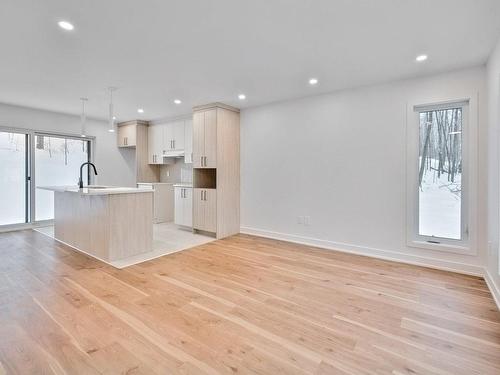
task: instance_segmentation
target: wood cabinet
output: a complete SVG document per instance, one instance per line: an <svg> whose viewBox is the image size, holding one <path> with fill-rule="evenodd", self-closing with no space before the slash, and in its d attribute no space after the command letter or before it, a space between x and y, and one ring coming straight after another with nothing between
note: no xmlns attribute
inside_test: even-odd
<svg viewBox="0 0 500 375"><path fill-rule="evenodd" d="M163 127L160 125L150 125L148 128L148 164L163 164Z"/></svg>
<svg viewBox="0 0 500 375"><path fill-rule="evenodd" d="M119 148L124 148L123 153L135 152L134 158L136 174L136 182L159 182L160 174L159 166L151 165L150 160L150 156L148 152L149 136L149 126L148 122L139 120L131 120L133 121L122 122L117 125L117 144ZM125 150L128 148L132 150Z"/></svg>
<svg viewBox="0 0 500 375"><path fill-rule="evenodd" d="M149 188L153 190L153 222L156 223L171 222L174 218L174 191L173 184L169 183L137 183L138 187L145 188Z"/></svg>
<svg viewBox="0 0 500 375"><path fill-rule="evenodd" d="M222 238L239 233L240 225L240 140L239 109L220 103L214 103L203 106L195 107L193 117L193 229L216 233L216 238Z"/></svg>
<svg viewBox="0 0 500 375"><path fill-rule="evenodd" d="M191 187L179 186L175 186L175 207L174 220L175 224L188 227L192 227L193 207L193 190Z"/></svg>
<svg viewBox="0 0 500 375"><path fill-rule="evenodd" d="M153 124L149 126L148 141L148 160L150 164L167 164L171 163L173 158L181 156L182 157L185 152L186 144L186 133L185 126L186 120L178 120L165 123ZM189 148L191 151L192 135L192 131L188 132L189 140Z"/></svg>
<svg viewBox="0 0 500 375"><path fill-rule="evenodd" d="M183 119L182 121L178 121L168 124L164 125L165 132L164 135L164 147L166 147L166 155L173 151L184 151L185 125Z"/></svg>
<svg viewBox="0 0 500 375"><path fill-rule="evenodd" d="M216 189L193 188L193 228L203 231L217 233L217 193Z"/></svg>
<svg viewBox="0 0 500 375"><path fill-rule="evenodd" d="M127 123L118 126L117 133L117 137L118 147L136 147L137 138L136 135L136 123Z"/></svg>
<svg viewBox="0 0 500 375"><path fill-rule="evenodd" d="M195 112L193 116L193 168L216 168L217 164L217 109L209 109Z"/></svg>

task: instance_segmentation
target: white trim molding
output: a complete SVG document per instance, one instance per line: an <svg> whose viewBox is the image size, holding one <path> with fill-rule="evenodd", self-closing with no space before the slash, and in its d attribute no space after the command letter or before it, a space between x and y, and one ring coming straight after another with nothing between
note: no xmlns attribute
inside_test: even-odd
<svg viewBox="0 0 500 375"><path fill-rule="evenodd" d="M495 283L493 278L489 272L487 268L485 268L484 271L484 279L491 293L492 294L498 308L500 311L500 289Z"/></svg>
<svg viewBox="0 0 500 375"><path fill-rule="evenodd" d="M240 227L240 233L305 245L319 248L369 257L379 259L419 266L440 270L454 272L473 276L482 277L485 281L493 297L498 309L500 310L500 290L486 268L480 265L472 265L468 264L412 255L394 251L349 244L326 240L283 233L248 227Z"/></svg>
<svg viewBox="0 0 500 375"><path fill-rule="evenodd" d="M285 241L310 246L347 253L366 256L374 258L392 261L442 270L483 277L484 273L484 268L480 265L472 265L464 263L455 262L432 258L412 255L394 251L381 249L338 242L315 238L299 236L298 235L275 232L256 228L246 227L240 227L240 233L247 234L267 238Z"/></svg>

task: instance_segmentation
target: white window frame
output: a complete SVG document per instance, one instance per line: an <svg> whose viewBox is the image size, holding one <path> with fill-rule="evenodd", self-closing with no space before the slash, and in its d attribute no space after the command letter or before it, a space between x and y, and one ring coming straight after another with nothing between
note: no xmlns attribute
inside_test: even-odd
<svg viewBox="0 0 500 375"><path fill-rule="evenodd" d="M435 250L468 255L476 255L477 221L477 134L478 115L477 104L479 97L475 94L461 97L409 103L407 107L407 124L406 128L407 138L407 203L406 207L407 215L407 226L406 230L407 246L424 249ZM419 158L419 142L420 112L458 107L462 108L462 155L463 165L462 180L461 235L462 239L458 240L419 235L419 199L418 180Z"/></svg>

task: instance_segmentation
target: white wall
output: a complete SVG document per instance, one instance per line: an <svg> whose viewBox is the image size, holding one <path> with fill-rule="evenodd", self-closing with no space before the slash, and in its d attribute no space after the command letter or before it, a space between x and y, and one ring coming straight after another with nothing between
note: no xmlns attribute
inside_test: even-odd
<svg viewBox="0 0 500 375"><path fill-rule="evenodd" d="M87 123L88 135L95 137L94 150L94 162L97 168L98 175L95 181L99 184L119 186L135 186L135 163L133 150L125 150L117 148L116 133L108 132L107 122L88 119ZM78 116L74 116L58 113L4 104L0 103L0 127L4 127L28 129L50 132L56 132L75 135L80 135L80 120Z"/></svg>
<svg viewBox="0 0 500 375"><path fill-rule="evenodd" d="M488 276L491 284L494 284L496 288L497 300L500 301L500 295L499 242L500 238L499 228L500 224L499 219L499 197L500 193L499 188L499 154L498 149L499 145L500 115L500 39L495 49L491 55L487 65L488 105L488 125L488 150L489 152L488 163L488 228L489 252L487 260L487 264Z"/></svg>
<svg viewBox="0 0 500 375"><path fill-rule="evenodd" d="M486 73L485 66L436 76L356 89L246 109L241 112L241 220L242 232L268 236L395 259L481 274L486 256L486 146ZM479 169L478 220L478 238L477 257L406 247L406 175L405 148L406 103L430 102L447 98L463 98L463 92L479 93ZM296 223L298 215L310 215L313 225L307 226Z"/></svg>

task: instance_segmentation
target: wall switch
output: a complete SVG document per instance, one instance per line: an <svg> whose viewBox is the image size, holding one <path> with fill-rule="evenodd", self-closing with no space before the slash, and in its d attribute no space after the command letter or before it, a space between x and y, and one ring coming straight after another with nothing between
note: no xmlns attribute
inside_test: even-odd
<svg viewBox="0 0 500 375"><path fill-rule="evenodd" d="M311 217L309 216L305 216L304 219L304 224L306 225L310 225L311 223Z"/></svg>
<svg viewBox="0 0 500 375"><path fill-rule="evenodd" d="M304 217L302 216L298 216L297 219L297 223L299 224L303 224L304 222Z"/></svg>

